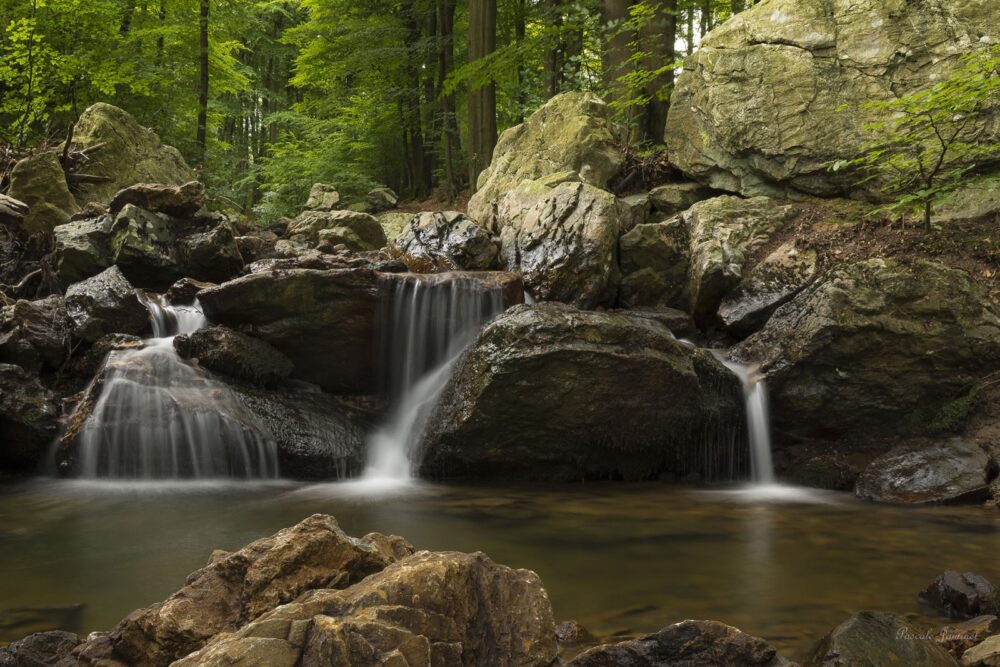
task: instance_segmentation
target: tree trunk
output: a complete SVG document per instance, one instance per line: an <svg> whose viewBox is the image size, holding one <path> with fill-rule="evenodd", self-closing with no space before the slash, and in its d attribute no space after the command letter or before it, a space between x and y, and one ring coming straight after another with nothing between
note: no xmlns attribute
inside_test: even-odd
<svg viewBox="0 0 1000 667"><path fill-rule="evenodd" d="M422 126L423 119L421 99L422 80L420 66L422 61L416 49L421 43L421 36L414 3L410 1L404 6L404 22L406 30L406 44L404 44L407 54L407 86L403 92L409 141L409 158L412 164L412 183L411 194L416 197L421 197L427 194L428 189L427 185L426 164Z"/></svg>
<svg viewBox="0 0 1000 667"><path fill-rule="evenodd" d="M675 48L677 21L677 0L661 0L657 5L653 19L643 27L642 36L643 49L648 55L643 64L647 71L655 71L671 66L676 57ZM648 83L644 92L649 100L643 113L643 136L646 141L654 145L663 144L666 119L669 103L669 95L673 84L674 76L672 69L667 69Z"/></svg>
<svg viewBox="0 0 1000 667"><path fill-rule="evenodd" d="M441 99L441 116L442 140L444 156L445 186L449 201L454 200L459 189L459 178L455 167L460 151L455 100L454 95L443 93L445 81L454 68L454 20L456 8L456 0L437 0L438 40L438 88Z"/></svg>
<svg viewBox="0 0 1000 667"><path fill-rule="evenodd" d="M701 37L704 37L712 28L712 4L711 0L703 0L701 11Z"/></svg>
<svg viewBox="0 0 1000 667"><path fill-rule="evenodd" d="M544 64L546 91L546 95L549 100L560 92L563 66L564 62L564 45L562 35L562 21L561 0L546 0L547 6L547 22L556 29L558 35L546 54Z"/></svg>
<svg viewBox="0 0 1000 667"><path fill-rule="evenodd" d="M197 146L200 165L204 167L206 159L207 135L207 126L209 91L209 4L210 0L200 0L199 43L200 76L199 89L199 103L197 125Z"/></svg>
<svg viewBox="0 0 1000 667"><path fill-rule="evenodd" d="M496 88L495 83L490 82L485 85L472 88L469 97L469 164L470 186L475 191L479 174L489 165L497 141ZM470 0L469 21L469 60L474 61L488 56L496 50L496 29L497 9L496 0Z"/></svg>
<svg viewBox="0 0 1000 667"><path fill-rule="evenodd" d="M517 119L518 123L523 122L527 104L527 92L526 88L524 63L519 60L517 66L517 89L516 93L517 111ZM515 39L519 47L523 45L526 35L527 0L515 0Z"/></svg>

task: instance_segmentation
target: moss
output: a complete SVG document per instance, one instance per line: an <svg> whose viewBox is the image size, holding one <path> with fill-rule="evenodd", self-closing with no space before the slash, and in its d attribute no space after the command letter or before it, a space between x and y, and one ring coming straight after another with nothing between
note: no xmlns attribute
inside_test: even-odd
<svg viewBox="0 0 1000 667"><path fill-rule="evenodd" d="M977 385L964 395L950 402L942 407L928 425L930 432L938 434L957 433L963 430L976 404L976 400L982 388L981 384Z"/></svg>

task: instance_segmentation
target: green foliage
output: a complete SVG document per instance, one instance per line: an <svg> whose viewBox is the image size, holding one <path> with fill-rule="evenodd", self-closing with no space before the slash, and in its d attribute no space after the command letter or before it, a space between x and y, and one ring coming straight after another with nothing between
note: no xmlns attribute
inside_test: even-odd
<svg viewBox="0 0 1000 667"><path fill-rule="evenodd" d="M932 433L939 434L957 433L961 432L967 423L976 405L977 398L982 389L982 385L976 385L966 394L942 407L929 425L929 429Z"/></svg>
<svg viewBox="0 0 1000 667"><path fill-rule="evenodd" d="M902 212L920 212L927 230L931 230L934 203L961 186L970 172L1000 158L1000 144L983 136L985 124L976 122L986 114L1000 112L1000 46L983 47L964 58L962 64L951 76L927 89L898 99L868 103L864 108L878 115L880 119L866 128L876 138L861 147L859 158L835 162L830 169L837 171L849 168L858 169L863 175L862 183L876 182L883 192L894 198L888 209Z"/></svg>

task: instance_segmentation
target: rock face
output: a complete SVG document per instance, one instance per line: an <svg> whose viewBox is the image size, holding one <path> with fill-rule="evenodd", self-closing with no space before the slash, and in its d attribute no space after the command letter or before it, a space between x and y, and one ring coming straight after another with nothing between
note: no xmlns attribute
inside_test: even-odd
<svg viewBox="0 0 1000 667"><path fill-rule="evenodd" d="M689 300L688 274L690 266L690 242L687 227L682 217L675 217L663 222L640 224L621 236L619 243L619 259L622 275L619 291L619 302L626 307L665 306L687 308Z"/></svg>
<svg viewBox="0 0 1000 667"><path fill-rule="evenodd" d="M669 183L657 187L649 192L649 198L653 208L657 213L668 216L683 212L698 202L712 198L716 194L709 188L697 183Z"/></svg>
<svg viewBox="0 0 1000 667"><path fill-rule="evenodd" d="M331 667L351 667L359 665L405 665L412 667L548 667L556 658L557 652L551 606L536 574L498 565L482 554L420 552L393 564L346 590L317 590L275 610L233 634L221 638L177 663L176 667L219 667L236 664L293 667L297 665L327 665Z"/></svg>
<svg viewBox="0 0 1000 667"><path fill-rule="evenodd" d="M852 616L824 638L814 652L808 664L818 667L854 667L860 665L905 665L909 667L958 667L955 659L936 643L924 632L911 627L904 618L894 614L870 611L862 611Z"/></svg>
<svg viewBox="0 0 1000 667"><path fill-rule="evenodd" d="M96 276L70 286L66 292L66 309L75 335L89 342L95 341L106 334L119 333L141 335L150 329L148 311L139 299L136 291L117 267L113 266Z"/></svg>
<svg viewBox="0 0 1000 667"><path fill-rule="evenodd" d="M984 614L996 614L1000 609L1000 591L990 582L982 576L969 572L964 573L948 570L938 577L925 589L919 595L919 600L952 618L968 619Z"/></svg>
<svg viewBox="0 0 1000 667"><path fill-rule="evenodd" d="M569 662L566 667L659 667L667 665L682 665L686 667L716 667L720 665L738 665L742 667L779 667L792 664L776 655L776 650L766 641L746 634L735 628L715 621L685 621L665 628L659 632L628 641L592 648Z"/></svg>
<svg viewBox="0 0 1000 667"><path fill-rule="evenodd" d="M960 56L995 37L995 13L989 2L901 2L894 0L779 0L756 5L711 32L685 63L672 97L665 135L672 163L691 176L718 189L750 195L786 193L791 190L820 195L834 195L858 188L856 174L835 178L827 169L834 160L853 158L866 136L865 128L879 112L862 108L869 101L894 99L925 88L929 82L945 77L958 66ZM983 139L996 141L996 123Z"/></svg>
<svg viewBox="0 0 1000 667"><path fill-rule="evenodd" d="M35 301L20 300L9 306L0 308L0 362L17 364L26 370L36 372L44 368L52 370L58 369L66 359L71 349L70 330L64 299L55 295Z"/></svg>
<svg viewBox="0 0 1000 667"><path fill-rule="evenodd" d="M508 271L521 271L527 289L536 299L567 302L584 308L613 304L620 278L616 252L620 230L620 211L614 196L607 192L583 183L566 182L551 189L530 184L507 196L519 200L525 199L520 193L526 190L539 193L531 206L523 209L523 217L513 223L507 215L501 214L501 262Z"/></svg>
<svg viewBox="0 0 1000 667"><path fill-rule="evenodd" d="M435 270L449 271L454 270L488 270L494 267L499 250L486 231L473 220L458 212L429 212L416 215L404 228L393 244L410 270L419 272L422 267L427 272Z"/></svg>
<svg viewBox="0 0 1000 667"><path fill-rule="evenodd" d="M384 568L401 557L412 553L412 547L401 539L374 534L358 541L345 535L331 516L313 515L299 524L253 543L238 551L217 556L205 567L189 576L183 588L166 600L130 614L109 635L114 657L136 667L165 666L199 649L215 635L236 630L278 606L291 601L309 590L345 588Z"/></svg>
<svg viewBox="0 0 1000 667"><path fill-rule="evenodd" d="M114 220L109 214L75 221L61 225L54 230L55 239L54 260L57 274L63 285L69 285L95 275L112 265L111 248L112 229Z"/></svg>
<svg viewBox="0 0 1000 667"><path fill-rule="evenodd" d="M145 183L136 184L120 190L109 203L109 211L112 215L117 214L125 205L130 204L149 211L163 213L170 216L182 218L194 216L204 207L207 201L205 187L201 182L193 181L180 186Z"/></svg>
<svg viewBox="0 0 1000 667"><path fill-rule="evenodd" d="M565 305L553 303L514 307L488 325L470 351L462 358L430 421L415 459L422 474L437 478L488 477L506 479L650 478L663 473L712 477L720 473L712 465L732 453L699 450L706 441L718 441L704 432L705 427L731 436L742 418L739 382L709 353L679 344L664 325L649 319L619 314L580 311Z"/></svg>
<svg viewBox="0 0 1000 667"><path fill-rule="evenodd" d="M118 191L137 183L149 183L179 186L195 180L195 174L187 165L179 152L172 147L163 145L156 133L139 125L133 117L121 109L105 103L98 103L85 110L75 126L73 144L77 150L92 149L87 166L87 173L108 178L107 182L82 184L77 187L76 199L82 205L92 201L109 202ZM101 148L93 148L101 143Z"/></svg>
<svg viewBox="0 0 1000 667"><path fill-rule="evenodd" d="M608 106L593 94L572 92L556 96L523 123L504 132L497 143L491 165L480 175L477 191L468 204L469 215L489 229L495 224L497 207L506 194L525 181L531 181L562 172L576 172L580 181L599 188L605 188L620 169L623 159L613 137Z"/></svg>
<svg viewBox="0 0 1000 667"><path fill-rule="evenodd" d="M366 393L373 389L374 374L373 370L375 330L374 318L378 305L378 288L375 272L364 269L321 270L309 269L292 269L252 274L200 292L199 297L207 316L214 322L241 329L269 343L292 360L295 366L295 376L335 393Z"/></svg>
<svg viewBox="0 0 1000 667"><path fill-rule="evenodd" d="M833 436L849 433L869 435L899 429L902 425L939 420L943 406L965 395L978 380L1000 365L1000 320L966 272L919 259L907 266L893 260L873 259L837 266L775 312L764 328L733 350L734 359L760 364L769 381L775 426L783 432L808 436Z"/></svg>
<svg viewBox="0 0 1000 667"><path fill-rule="evenodd" d="M44 151L23 159L16 164L11 174L10 196L28 206L29 209L23 220L23 228L27 234L47 234L52 232L54 228L69 221L71 216L80 209L67 186L63 169L56 154L50 151Z"/></svg>
<svg viewBox="0 0 1000 667"><path fill-rule="evenodd" d="M376 218L366 213L342 210L328 212L308 211L301 214L289 225L288 232L291 241L313 246L322 241L329 241L332 245L345 244L350 250L359 251L378 250L387 244L386 238L381 226Z"/></svg>
<svg viewBox="0 0 1000 667"><path fill-rule="evenodd" d="M959 438L953 438L915 451L907 447L894 450L873 460L858 480L856 492L859 497L880 502L913 504L918 503L981 502L989 497L989 483L998 475L997 463L979 446Z"/></svg>
<svg viewBox="0 0 1000 667"><path fill-rule="evenodd" d="M265 386L272 385L290 376L294 368L292 362L284 355L265 342L221 326L211 326L189 334L177 336L174 340L174 346L182 358L195 359L204 368L252 383Z"/></svg>
<svg viewBox="0 0 1000 667"><path fill-rule="evenodd" d="M0 363L0 444L0 470L19 472L37 472L36 467L58 432L58 411L55 396L42 385L35 375L16 365Z"/></svg>

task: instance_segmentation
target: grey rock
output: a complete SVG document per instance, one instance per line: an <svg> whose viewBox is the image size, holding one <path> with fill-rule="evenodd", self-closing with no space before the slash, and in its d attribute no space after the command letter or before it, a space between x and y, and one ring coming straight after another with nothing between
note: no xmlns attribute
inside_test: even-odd
<svg viewBox="0 0 1000 667"><path fill-rule="evenodd" d="M411 271L424 272L439 270L487 270L495 267L498 249L488 234L478 223L459 212L428 212L415 215L394 242L394 247Z"/></svg>
<svg viewBox="0 0 1000 667"><path fill-rule="evenodd" d="M934 580L918 596L921 602L952 618L970 619L985 614L997 614L1000 610L1000 591L986 578L971 572L960 573L949 569Z"/></svg>
<svg viewBox="0 0 1000 667"><path fill-rule="evenodd" d="M84 340L92 342L109 333L120 333L140 335L146 333L150 327L148 311L142 303L136 291L118 268L113 266L98 275L70 286L66 291L65 306L74 334Z"/></svg>
<svg viewBox="0 0 1000 667"><path fill-rule="evenodd" d="M855 667L861 665L905 665L909 667L957 667L958 663L949 653L935 643L925 632L910 626L903 617L891 613L871 611L862 611L853 615L827 635L818 645L807 664L817 667Z"/></svg>

